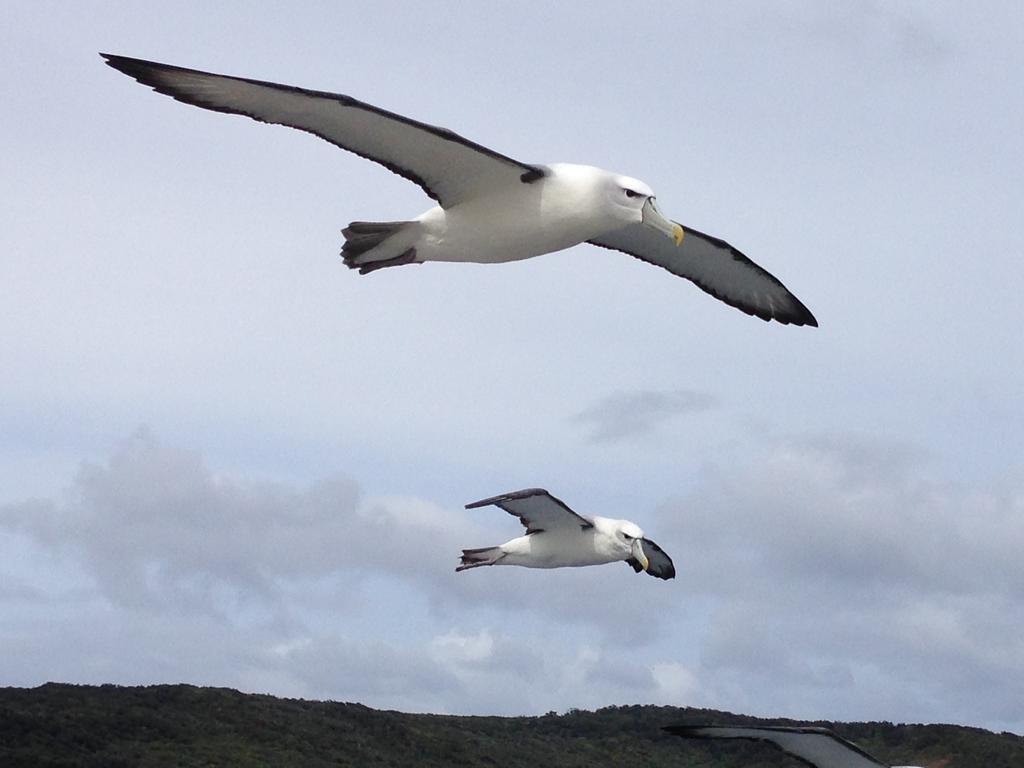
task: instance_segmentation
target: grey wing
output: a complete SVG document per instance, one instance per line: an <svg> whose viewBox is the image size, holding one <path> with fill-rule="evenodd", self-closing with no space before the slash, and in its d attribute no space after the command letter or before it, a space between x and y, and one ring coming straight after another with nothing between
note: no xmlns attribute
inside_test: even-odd
<svg viewBox="0 0 1024 768"><path fill-rule="evenodd" d="M527 530L528 534L561 529L581 530L594 527L591 521L577 514L563 502L550 494L545 489L533 488L508 493L467 504L466 509L494 505L519 518Z"/></svg>
<svg viewBox="0 0 1024 768"><path fill-rule="evenodd" d="M809 310L776 278L726 242L685 226L683 241L678 245L650 226L637 223L611 232L589 241L595 245L624 252L646 262L662 267L676 275L686 278L711 295L732 306L766 321L773 320L786 324L818 326L817 321Z"/></svg>
<svg viewBox="0 0 1024 768"><path fill-rule="evenodd" d="M249 79L215 74L110 54L101 54L110 66L161 93L188 104L215 111L243 115L261 122L288 126L314 134L339 147L376 162L419 185L429 195L446 208L498 185L535 181L546 173L542 167L521 163L461 137L450 130L422 123L359 101L348 96Z"/></svg>
<svg viewBox="0 0 1024 768"><path fill-rule="evenodd" d="M648 567L647 572L652 576L666 580L674 578L676 574L673 562L669 556L661 547L651 540L647 538L641 539L641 545L648 560Z"/></svg>
<svg viewBox="0 0 1024 768"><path fill-rule="evenodd" d="M759 727L696 725L692 726L668 726L665 730L686 738L729 739L742 739L768 742L785 752L816 768L889 768L852 743L842 738L829 729L811 727L764 726Z"/></svg>

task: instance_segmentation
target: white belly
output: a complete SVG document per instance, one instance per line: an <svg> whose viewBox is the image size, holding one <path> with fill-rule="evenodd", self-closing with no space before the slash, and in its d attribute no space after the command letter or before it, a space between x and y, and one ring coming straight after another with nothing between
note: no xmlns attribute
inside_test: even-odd
<svg viewBox="0 0 1024 768"><path fill-rule="evenodd" d="M621 226L622 222L612 220L589 200L578 194L568 194L557 179L545 179L533 184L518 184L488 197L471 200L447 210L436 207L416 218L422 225L421 235L415 247L418 261L451 261L493 263L519 260L567 248Z"/></svg>
<svg viewBox="0 0 1024 768"><path fill-rule="evenodd" d="M603 564L623 559L621 556L608 550L590 530L567 537L546 532L518 537L500 546L505 555L497 564L541 568L577 567Z"/></svg>

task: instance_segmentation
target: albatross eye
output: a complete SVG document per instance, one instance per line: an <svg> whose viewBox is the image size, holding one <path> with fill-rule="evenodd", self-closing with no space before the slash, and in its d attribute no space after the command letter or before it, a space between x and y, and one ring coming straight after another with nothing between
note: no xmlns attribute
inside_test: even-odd
<svg viewBox="0 0 1024 768"><path fill-rule="evenodd" d="M622 535L626 540L630 540L636 537L634 537L627 533L623 532Z"/></svg>
<svg viewBox="0 0 1024 768"><path fill-rule="evenodd" d="M627 198L635 198L640 196L640 193L630 189L624 187L623 191Z"/></svg>

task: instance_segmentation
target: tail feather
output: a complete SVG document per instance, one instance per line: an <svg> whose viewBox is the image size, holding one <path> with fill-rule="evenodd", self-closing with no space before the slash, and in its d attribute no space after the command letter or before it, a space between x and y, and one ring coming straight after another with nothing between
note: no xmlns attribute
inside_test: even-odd
<svg viewBox="0 0 1024 768"><path fill-rule="evenodd" d="M350 224L341 231L345 239L341 252L344 263L350 268L357 269L363 274L388 266L396 266L415 262L416 250L410 246L415 236L397 238L392 244L386 241L416 222L403 221L381 222L365 222L357 221Z"/></svg>
<svg viewBox="0 0 1024 768"><path fill-rule="evenodd" d="M505 556L500 547L487 547L476 549L463 549L460 564L456 569L457 572L477 567L493 565Z"/></svg>

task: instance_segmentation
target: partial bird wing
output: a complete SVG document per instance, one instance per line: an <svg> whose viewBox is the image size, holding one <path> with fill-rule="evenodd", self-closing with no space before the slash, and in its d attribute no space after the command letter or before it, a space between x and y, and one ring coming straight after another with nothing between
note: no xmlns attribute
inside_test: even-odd
<svg viewBox="0 0 1024 768"><path fill-rule="evenodd" d="M684 226L684 237L679 246L655 228L638 223L615 230L587 242L598 246L621 251L690 280L703 290L730 305L766 321L773 320L786 324L818 326L817 321L808 309L776 278L726 242Z"/></svg>
<svg viewBox="0 0 1024 768"><path fill-rule="evenodd" d="M813 727L762 726L756 727L701 725L689 726L669 726L663 729L684 738L739 739L765 741L815 768L889 768L852 743L842 738L829 729Z"/></svg>
<svg viewBox="0 0 1024 768"><path fill-rule="evenodd" d="M569 508L566 504L543 489L535 488L511 492L465 505L467 509L494 505L519 518L527 530L527 534L538 533L543 531L588 529L593 527L592 523Z"/></svg>
<svg viewBox="0 0 1024 768"><path fill-rule="evenodd" d="M380 164L415 183L446 208L505 184L534 181L546 175L544 168L522 163L468 140L447 129L422 123L359 101L345 95L310 90L251 79L226 76L110 54L101 54L110 66L161 93L188 104L220 112L243 115L261 122L288 126L314 134L339 147Z"/></svg>
<svg viewBox="0 0 1024 768"><path fill-rule="evenodd" d="M674 578L676 574L673 562L667 553L657 544L653 541L647 538L642 538L641 543L644 553L648 559L648 564L647 573L658 578L666 580Z"/></svg>

